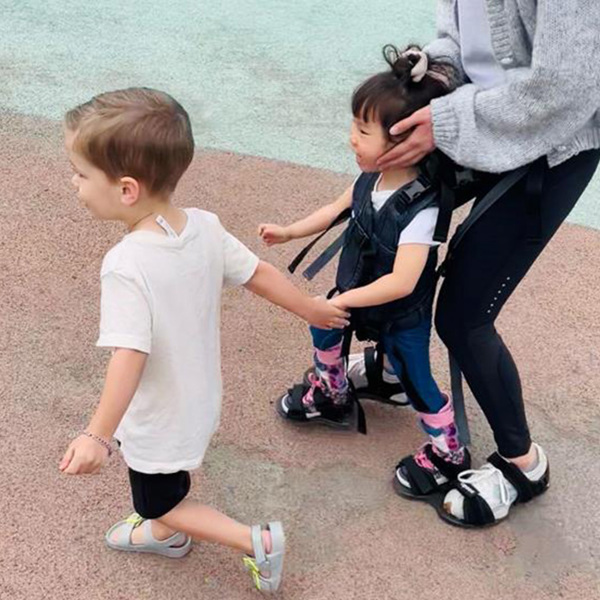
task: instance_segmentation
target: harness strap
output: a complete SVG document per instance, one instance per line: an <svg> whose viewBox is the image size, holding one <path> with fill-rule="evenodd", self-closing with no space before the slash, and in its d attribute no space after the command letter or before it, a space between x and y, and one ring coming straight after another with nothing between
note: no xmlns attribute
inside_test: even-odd
<svg viewBox="0 0 600 600"><path fill-rule="evenodd" d="M545 157L542 157L533 163L526 184L526 192L528 199L527 213L530 220L528 236L527 237L528 242L535 244L541 243L542 234L541 205L543 187L545 175L547 168L547 162Z"/></svg>
<svg viewBox="0 0 600 600"><path fill-rule="evenodd" d="M453 355L449 352L449 361L451 385L451 390L455 422L461 442L465 446L470 445L471 441L470 431L466 411L465 404L462 381L462 376L460 367Z"/></svg>
<svg viewBox="0 0 600 600"><path fill-rule="evenodd" d="M481 216L499 200L531 170L532 165L526 165L509 173L498 182L473 208L466 219L459 225L455 234L449 244L453 250L472 226L478 221Z"/></svg>
<svg viewBox="0 0 600 600"><path fill-rule="evenodd" d="M364 352L365 360L365 365L367 381L370 388L377 388L383 383L383 349L379 343L376 347L370 346L366 348Z"/></svg>
<svg viewBox="0 0 600 600"><path fill-rule="evenodd" d="M447 183L442 180L441 183L441 190L439 204L439 210L438 217L434 231L433 240L442 243L446 243L447 239L455 203L455 194Z"/></svg>
<svg viewBox="0 0 600 600"><path fill-rule="evenodd" d="M303 276L309 281L313 279L315 275L319 273L335 256L341 249L344 243L345 235L345 231L333 241L304 271Z"/></svg>
<svg viewBox="0 0 600 600"><path fill-rule="evenodd" d="M304 259L308 253L320 239L334 227L349 219L351 215L351 207L341 212L331 224L320 234L311 241L293 260L288 267L289 272L293 274L299 265Z"/></svg>

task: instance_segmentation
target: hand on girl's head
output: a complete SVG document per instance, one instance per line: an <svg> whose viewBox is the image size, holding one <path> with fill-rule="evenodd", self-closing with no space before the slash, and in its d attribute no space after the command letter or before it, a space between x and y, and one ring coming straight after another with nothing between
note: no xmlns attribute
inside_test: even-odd
<svg viewBox="0 0 600 600"><path fill-rule="evenodd" d="M431 108L426 106L405 119L393 125L390 129L390 135L401 135L410 131L408 136L378 159L378 166L381 170L392 167L401 168L415 165L435 149Z"/></svg>

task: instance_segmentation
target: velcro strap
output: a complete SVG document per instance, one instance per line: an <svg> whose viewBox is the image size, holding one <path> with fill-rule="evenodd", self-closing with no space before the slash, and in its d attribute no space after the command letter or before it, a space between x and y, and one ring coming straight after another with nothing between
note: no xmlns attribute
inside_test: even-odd
<svg viewBox="0 0 600 600"><path fill-rule="evenodd" d="M455 487L464 495L463 508L464 520L466 524L477 525L487 525L495 522L495 517L488 503L472 488L463 483Z"/></svg>
<svg viewBox="0 0 600 600"><path fill-rule="evenodd" d="M517 466L501 457L498 453L494 453L486 460L501 471L506 479L513 485L516 490L518 495L517 500L520 502L528 502L539 494L530 480L526 476Z"/></svg>
<svg viewBox="0 0 600 600"><path fill-rule="evenodd" d="M413 457L409 456L401 461L397 468L404 467L411 489L416 492L423 495L429 494L437 490L438 486L433 475L428 471L417 464Z"/></svg>
<svg viewBox="0 0 600 600"><path fill-rule="evenodd" d="M329 230L350 218L351 214L351 207L341 212L331 224L319 235L312 240L293 260L288 267L289 272L293 274L299 265L304 259L308 253L315 245Z"/></svg>
<svg viewBox="0 0 600 600"><path fill-rule="evenodd" d="M456 479L460 473L470 467L470 456L468 455L468 451L465 447L465 459L461 465L458 465L445 460L436 454L433 448L432 444L427 444L424 449L427 457L439 471L443 475L450 480Z"/></svg>
<svg viewBox="0 0 600 600"><path fill-rule="evenodd" d="M303 276L310 281L333 259L343 246L345 238L345 231L333 241L303 272Z"/></svg>

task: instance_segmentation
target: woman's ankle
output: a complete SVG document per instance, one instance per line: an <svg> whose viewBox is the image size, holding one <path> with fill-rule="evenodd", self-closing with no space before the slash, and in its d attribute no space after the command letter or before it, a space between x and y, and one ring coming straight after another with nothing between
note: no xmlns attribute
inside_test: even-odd
<svg viewBox="0 0 600 600"><path fill-rule="evenodd" d="M508 461L514 464L518 467L523 471L527 471L533 469L537 464L539 460L537 449L535 444L531 444L531 445L527 453L518 457L511 458L507 458Z"/></svg>

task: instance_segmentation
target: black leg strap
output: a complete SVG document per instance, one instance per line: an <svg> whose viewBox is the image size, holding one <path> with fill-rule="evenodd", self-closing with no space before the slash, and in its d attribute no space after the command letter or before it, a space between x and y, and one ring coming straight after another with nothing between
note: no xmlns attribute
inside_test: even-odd
<svg viewBox="0 0 600 600"><path fill-rule="evenodd" d="M371 346L367 347L364 351L366 375L369 388L379 389L383 381L382 377L383 365L383 351L379 344L375 347Z"/></svg>
<svg viewBox="0 0 600 600"><path fill-rule="evenodd" d="M348 377L349 395L349 401L356 403L357 417L357 428L358 432L365 435L367 434L366 417L363 408L357 395L352 381Z"/></svg>
<svg viewBox="0 0 600 600"><path fill-rule="evenodd" d="M539 481L530 481L523 472L517 466L501 457L498 453L493 453L487 460L502 472L505 478L513 485L517 492L517 502L528 502L545 491L549 484L549 469L546 473Z"/></svg>

